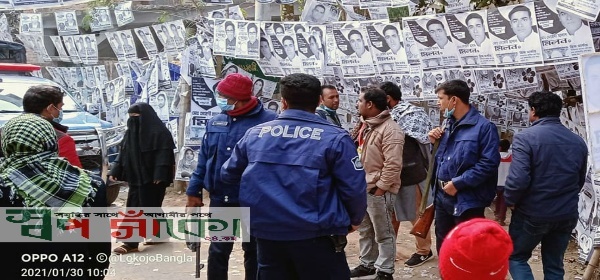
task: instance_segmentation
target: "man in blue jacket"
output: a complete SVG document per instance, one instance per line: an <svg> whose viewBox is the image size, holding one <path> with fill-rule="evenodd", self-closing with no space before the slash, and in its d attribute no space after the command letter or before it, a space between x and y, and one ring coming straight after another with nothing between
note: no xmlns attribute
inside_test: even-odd
<svg viewBox="0 0 600 280"><path fill-rule="evenodd" d="M513 158L506 181L504 194L507 206L513 208L509 232L515 248L509 259L510 275L516 280L533 280L534 278L528 262L535 247L541 242L544 279L564 279L563 257L573 229L576 225L578 217L578 195L585 182L588 150L584 140L562 125L559 118L563 103L559 96L550 92L535 92L528 98L530 127L515 135L513 139L512 152Z"/></svg>
<svg viewBox="0 0 600 280"><path fill-rule="evenodd" d="M210 194L210 207L239 207L238 197L239 183L227 183L221 179L220 170L223 164L230 156L236 143L246 132L250 127L275 119L275 113L264 109L262 103L256 98L252 96L252 79L237 73L229 75L216 86L215 98L222 112L208 121L206 131L201 148L197 167L191 178L186 193L188 197L187 207L202 207L202 189L206 189ZM207 271L207 279L212 280L220 280L227 279L229 258L233 248L233 242L212 242L209 248ZM249 242L241 243L244 251L244 263L246 279L256 279L257 264L256 257L256 243L252 236Z"/></svg>
<svg viewBox="0 0 600 280"><path fill-rule="evenodd" d="M257 239L258 253L258 279L301 279L346 280L351 277L344 251L347 233L358 228L366 212L366 185L365 174L353 142L347 132L314 114L319 103L321 84L316 77L305 74L291 74L281 79L280 84L283 111L276 120L251 128L237 144L230 159L223 166L221 176L227 183L240 184L240 205L250 209L250 231Z"/></svg>
<svg viewBox="0 0 600 280"><path fill-rule="evenodd" d="M440 141L439 147L435 155L435 179L433 183L435 188L435 227L437 251L441 249L444 238L458 224L473 218L484 218L485 207L489 206L494 198L497 181L497 173L500 162L500 155L498 151L499 137L496 126L485 118L473 107L469 105L470 90L466 82L459 80L451 80L440 85L436 90L440 110L444 110L445 124L442 128L438 127L429 132L430 142Z"/></svg>

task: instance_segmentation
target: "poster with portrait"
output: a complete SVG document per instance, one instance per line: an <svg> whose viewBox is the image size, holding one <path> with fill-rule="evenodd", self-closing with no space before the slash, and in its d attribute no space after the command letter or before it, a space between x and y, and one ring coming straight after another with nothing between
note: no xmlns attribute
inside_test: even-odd
<svg viewBox="0 0 600 280"><path fill-rule="evenodd" d="M78 35L74 36L76 39L76 44L78 53L81 60L83 64L87 64L89 65L93 64L97 64L98 60L98 51L96 38L94 34L88 34L84 35Z"/></svg>
<svg viewBox="0 0 600 280"><path fill-rule="evenodd" d="M198 36L199 46L198 45L199 54L201 51L201 57L204 57L204 59L201 59L199 65L199 71L201 75L208 77L216 77L216 72L215 65L213 57L212 42L212 37L206 35L202 36Z"/></svg>
<svg viewBox="0 0 600 280"><path fill-rule="evenodd" d="M419 48L406 21L403 21L402 24L403 24L402 31L404 42L404 47L408 62L411 67L417 67L420 69L421 64L420 57L420 53Z"/></svg>
<svg viewBox="0 0 600 280"><path fill-rule="evenodd" d="M543 64L542 49L538 30L534 3L531 2L522 4L500 7L494 10L488 10L487 16L488 24L488 28L495 51L497 65L511 67L521 65L534 66Z"/></svg>
<svg viewBox="0 0 600 280"><path fill-rule="evenodd" d="M125 59L132 59L137 58L137 50L133 37L132 32L133 31L128 29L128 30L117 31L114 33L117 33L119 38L120 38L121 45Z"/></svg>
<svg viewBox="0 0 600 280"><path fill-rule="evenodd" d="M297 33L296 38L298 46L298 51L301 58L302 64L302 69L304 73L318 77L323 76L323 68L324 54L322 50L318 40L316 36L311 35L311 33Z"/></svg>
<svg viewBox="0 0 600 280"><path fill-rule="evenodd" d="M134 28L134 32L136 35L138 39L144 48L149 58L150 57L155 56L158 52L158 50L155 39L151 32L149 27L147 26L146 26L138 28Z"/></svg>
<svg viewBox="0 0 600 280"><path fill-rule="evenodd" d="M92 19L90 23L90 28L92 32L94 32L111 29L113 27L112 20L111 15L110 17L109 7L105 6L101 6L103 7L95 7L92 13Z"/></svg>
<svg viewBox="0 0 600 280"><path fill-rule="evenodd" d="M191 100L192 100L190 109L191 113L195 116L202 116L206 118L212 117L214 112L215 115L221 111L217 106L215 98L215 93L217 84L217 80L209 78L193 77L191 87ZM206 113L208 112L213 112L213 113Z"/></svg>
<svg viewBox="0 0 600 280"><path fill-rule="evenodd" d="M430 70L426 71L423 71L421 80L423 88L423 100L437 100L437 94L435 93L435 89L444 82L446 81L444 70Z"/></svg>
<svg viewBox="0 0 600 280"><path fill-rule="evenodd" d="M182 21L178 20L161 24L152 25L153 28L165 50L169 55L177 56L180 50L183 50L185 47L185 32Z"/></svg>
<svg viewBox="0 0 600 280"><path fill-rule="evenodd" d="M494 49L487 28L487 10L473 12L452 14L446 14L446 19L453 39L456 44L461 64L463 68L493 68L496 64Z"/></svg>
<svg viewBox="0 0 600 280"><path fill-rule="evenodd" d="M39 62L48 62L52 61L52 60L48 53L44 43L44 39L43 35L39 34L16 34L17 38L22 41L25 47L30 50L35 54L34 59Z"/></svg>
<svg viewBox="0 0 600 280"><path fill-rule="evenodd" d="M411 68L411 72L407 74L403 74L396 76L394 80L401 90L402 94L402 99L408 101L412 101L423 100L423 87L421 73L418 68L415 69Z"/></svg>
<svg viewBox="0 0 600 280"><path fill-rule="evenodd" d="M461 80L466 82L470 90L470 96L474 96L478 94L478 90L477 81L474 70L470 69L455 68L453 69L449 69L444 71L446 81L455 80Z"/></svg>
<svg viewBox="0 0 600 280"><path fill-rule="evenodd" d="M42 21L42 15L38 13L20 13L20 23L19 28L20 34L43 34L43 29L44 29Z"/></svg>
<svg viewBox="0 0 600 280"><path fill-rule="evenodd" d="M346 28L337 30L333 30L333 34L337 48L337 54L340 59L340 65L345 78L374 76L377 73L370 47L368 45L368 36L365 28L359 28Z"/></svg>
<svg viewBox="0 0 600 280"><path fill-rule="evenodd" d="M590 21L595 21L598 17L600 10L600 3L596 0L557 0L557 9L574 14L583 19Z"/></svg>
<svg viewBox="0 0 600 280"><path fill-rule="evenodd" d="M175 180L189 181L198 164L198 152L191 147L187 147L183 146L178 154L178 159L176 171ZM200 130L194 129L191 136L194 138L198 138L194 133L199 132L204 134L205 130ZM199 138L202 139L203 135Z"/></svg>
<svg viewBox="0 0 600 280"><path fill-rule="evenodd" d="M333 22L339 20L340 14L340 10L334 1L333 3L329 2L316 0L308 0L305 4L304 9L301 16L301 21L306 22L310 24L321 24Z"/></svg>
<svg viewBox="0 0 600 280"><path fill-rule="evenodd" d="M116 32L105 32L105 36L106 36L108 42L116 56L118 61L126 61L123 45L119 31L114 31Z"/></svg>
<svg viewBox="0 0 600 280"><path fill-rule="evenodd" d="M598 208L600 200L598 193L599 192L592 182L592 174L588 172L584 185L579 194L578 209L579 216L575 228L577 235L577 241L579 257L580 261L585 262L589 261L593 251L594 251L594 245L599 225Z"/></svg>
<svg viewBox="0 0 600 280"><path fill-rule="evenodd" d="M283 72L281 68L280 61L275 53L271 39L271 35L265 35L260 37L260 50L259 59L257 62L263 73L268 76L279 77L283 77Z"/></svg>
<svg viewBox="0 0 600 280"><path fill-rule="evenodd" d="M64 46L62 40L60 36L50 36L51 41L52 41L59 56L59 59L64 62L71 62L71 59L70 59Z"/></svg>
<svg viewBox="0 0 600 280"><path fill-rule="evenodd" d="M168 129L172 136L172 138L176 147L178 147L179 138L178 136L179 118L174 118L170 120L166 123L167 130ZM175 148L173 152L177 152L177 148Z"/></svg>
<svg viewBox="0 0 600 280"><path fill-rule="evenodd" d="M132 1L125 1L127 2L122 2L118 4L114 7L114 12L116 21L118 26L120 27L125 25L134 21L134 18L132 10Z"/></svg>
<svg viewBox="0 0 600 280"><path fill-rule="evenodd" d="M160 90L159 90L156 95L150 96L149 99L149 103L151 106L155 111L160 119L165 122L169 120L169 115L170 117L169 111L170 99L169 99L166 91Z"/></svg>
<svg viewBox="0 0 600 280"><path fill-rule="evenodd" d="M126 62L118 62L120 63L115 63L116 70L119 77L122 77L125 81L125 91L129 91L127 92L133 91L133 83L131 70L128 63Z"/></svg>
<svg viewBox="0 0 600 280"><path fill-rule="evenodd" d="M380 75L395 74L409 74L409 65L403 43L403 38L399 22L394 23L386 24L378 24L365 27L369 40L369 42L377 69Z"/></svg>
<svg viewBox="0 0 600 280"><path fill-rule="evenodd" d="M592 161L593 171L597 177L600 172L600 92L597 90L600 86L600 54L597 53L582 55L579 60L581 81L582 81L582 94L587 126L587 142L590 147Z"/></svg>
<svg viewBox="0 0 600 280"><path fill-rule="evenodd" d="M429 16L421 16L402 19L414 37L420 55L421 67L423 71L441 69L460 67L458 52L456 45L452 40L446 19L443 15L433 15Z"/></svg>
<svg viewBox="0 0 600 280"><path fill-rule="evenodd" d="M272 99L273 95L274 92L277 86L277 83L272 81L254 76L253 79L253 85L252 89L253 95L254 96L258 98L263 98Z"/></svg>
<svg viewBox="0 0 600 280"><path fill-rule="evenodd" d="M231 56L235 56L236 47L237 43L237 21L233 20L225 20L215 19L215 33L213 45L213 51L215 55Z"/></svg>
<svg viewBox="0 0 600 280"><path fill-rule="evenodd" d="M171 79L169 71L169 66L168 55L163 52L158 54L155 58L157 61L158 72L157 70L158 78L158 82L160 87L165 88L170 88L171 86Z"/></svg>
<svg viewBox="0 0 600 280"><path fill-rule="evenodd" d="M562 80L575 79L579 79L579 65L576 61L571 63L567 63L559 64L554 65L559 78Z"/></svg>
<svg viewBox="0 0 600 280"><path fill-rule="evenodd" d="M300 73L302 68L302 60L299 54L298 47L295 36L293 35L272 35L271 40L275 54L278 56L279 62L284 75L288 75L294 73Z"/></svg>
<svg viewBox="0 0 600 280"><path fill-rule="evenodd" d="M108 77L105 65L95 65L97 66L93 66L94 70L94 76L96 80L98 86L104 85L107 81L108 83Z"/></svg>
<svg viewBox="0 0 600 280"><path fill-rule="evenodd" d="M257 22L249 21L236 21L237 27L237 32L234 39L236 45L235 50L235 57L239 58L252 59L259 59L259 25L257 25ZM226 44L229 43L228 38L226 40ZM226 27L226 32L228 32Z"/></svg>
<svg viewBox="0 0 600 280"><path fill-rule="evenodd" d="M8 21L5 14L1 14L0 17L0 40L5 41L12 42L14 41L10 32L9 29Z"/></svg>
<svg viewBox="0 0 600 280"><path fill-rule="evenodd" d="M78 22L77 21L76 12L73 10L67 11L55 12L56 27L58 31L58 35L70 35L79 34Z"/></svg>
<svg viewBox="0 0 600 280"><path fill-rule="evenodd" d="M209 18L220 19L244 20L245 20L241 9L239 5L235 5L228 8L228 15L226 18L226 9L220 9L214 10L209 12L208 15Z"/></svg>
<svg viewBox="0 0 600 280"><path fill-rule="evenodd" d="M555 64L561 62L576 62L579 55L595 51L590 27L587 21L583 20L574 14L564 11L556 11L556 0L548 0L543 2L539 1L535 3L536 14L538 26L540 30L540 38L543 52L544 64Z"/></svg>

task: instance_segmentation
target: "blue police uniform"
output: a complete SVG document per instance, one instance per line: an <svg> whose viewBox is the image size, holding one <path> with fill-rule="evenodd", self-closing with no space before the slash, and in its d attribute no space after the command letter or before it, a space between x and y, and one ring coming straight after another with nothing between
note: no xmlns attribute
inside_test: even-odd
<svg viewBox="0 0 600 280"><path fill-rule="evenodd" d="M220 170L222 165L230 156L237 142L249 128L276 118L276 114L271 111L264 109L260 100L258 105L248 113L241 116L232 117L223 112L208 120L206 132L202 144L197 167L191 178L186 194L190 196L202 196L202 189L206 189L210 195L210 207L239 207L238 198L239 184L221 181ZM208 267L207 273L208 279L227 279L229 257L233 247L233 243L225 242L212 242L209 249ZM242 244L245 255L244 265L247 278L255 278L256 272L256 246L254 238L251 238L251 242Z"/></svg>
<svg viewBox="0 0 600 280"><path fill-rule="evenodd" d="M289 109L281 113L277 119L251 128L238 143L230 159L223 166L220 178L232 184L240 184L239 202L242 207L250 207L250 232L257 238L258 250L258 279L349 279L349 270L343 250L336 253L331 236L345 236L350 226L360 224L366 212L366 184L365 175L354 144L346 131L309 112Z"/></svg>

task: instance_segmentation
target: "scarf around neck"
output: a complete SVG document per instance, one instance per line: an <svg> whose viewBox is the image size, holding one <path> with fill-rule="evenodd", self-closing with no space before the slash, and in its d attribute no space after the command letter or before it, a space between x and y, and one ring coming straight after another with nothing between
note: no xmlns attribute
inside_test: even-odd
<svg viewBox="0 0 600 280"><path fill-rule="evenodd" d="M23 114L10 120L3 126L1 138L2 148L5 158L0 165L0 177L6 186L16 191L19 196L23 198L26 207L50 207L57 208L57 211L61 211L65 208L74 208L79 209L92 200L97 191L92 187L91 178L85 171L68 163L65 159L59 158L57 153L58 147L56 134L51 124L40 117L33 114Z"/></svg>

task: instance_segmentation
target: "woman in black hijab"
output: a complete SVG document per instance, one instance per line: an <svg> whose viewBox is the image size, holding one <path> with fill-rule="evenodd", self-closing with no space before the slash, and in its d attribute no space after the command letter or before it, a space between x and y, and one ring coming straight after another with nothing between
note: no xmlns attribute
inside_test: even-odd
<svg viewBox="0 0 600 280"><path fill-rule="evenodd" d="M165 194L166 187L173 182L175 166L174 150L175 146L170 132L159 118L153 108L148 103L136 103L129 108L128 113L127 129L121 146L121 150L110 172L110 180L121 180L129 183L129 191L126 204L126 208L153 207L161 207ZM126 242L113 251L118 254L123 254L138 251L139 242ZM146 245L156 244L160 242L146 242Z"/></svg>

